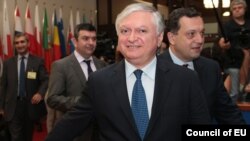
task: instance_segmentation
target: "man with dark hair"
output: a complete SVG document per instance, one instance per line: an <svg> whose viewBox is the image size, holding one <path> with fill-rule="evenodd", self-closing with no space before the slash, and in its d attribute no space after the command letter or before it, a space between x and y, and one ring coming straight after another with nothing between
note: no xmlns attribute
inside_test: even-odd
<svg viewBox="0 0 250 141"><path fill-rule="evenodd" d="M106 63L96 58L93 54L96 48L96 30L94 26L90 24L84 23L76 26L75 28L74 39L75 51L70 55L53 63L52 66L51 77L50 75L48 94L47 99L47 103L50 108L56 110L56 119L52 120L50 118L51 116L55 116L48 113L48 120L54 123L49 123L53 126L59 121L62 116L74 106L82 95L86 86L86 82L91 72L95 71L104 67ZM79 140L90 140L89 133L79 138Z"/></svg>
<svg viewBox="0 0 250 141"><path fill-rule="evenodd" d="M213 60L200 56L204 43L204 35L205 29L203 20L199 12L193 8L178 8L173 11L169 16L169 20L167 26L167 35L169 42L169 49L159 57L167 62L171 62L178 65L184 65L188 68L194 71L198 74L201 84L205 94L206 100L209 110L211 117L216 120L217 123L222 124L246 124L242 116L240 111L235 103L233 103L224 87L223 81L220 68L218 63Z"/></svg>
<svg viewBox="0 0 250 141"><path fill-rule="evenodd" d="M28 36L23 33L17 33L14 38L14 44L17 54L17 55L5 61L3 65L3 72L2 77L0 83L0 111L4 116L4 117L7 122L11 137L11 141L32 141L33 135L34 122L40 119L44 111L45 107L43 99L48 87L48 74L45 68L43 59L40 58L33 55L28 52L29 43Z"/></svg>

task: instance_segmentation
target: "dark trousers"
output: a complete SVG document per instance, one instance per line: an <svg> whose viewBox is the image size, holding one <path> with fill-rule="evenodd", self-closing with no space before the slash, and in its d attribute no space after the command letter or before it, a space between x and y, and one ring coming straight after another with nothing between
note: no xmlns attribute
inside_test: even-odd
<svg viewBox="0 0 250 141"><path fill-rule="evenodd" d="M34 123L33 121L29 119L28 108L28 101L24 99L18 99L17 101L16 110L12 120L8 122L8 125L11 136L11 141L32 141L33 133Z"/></svg>

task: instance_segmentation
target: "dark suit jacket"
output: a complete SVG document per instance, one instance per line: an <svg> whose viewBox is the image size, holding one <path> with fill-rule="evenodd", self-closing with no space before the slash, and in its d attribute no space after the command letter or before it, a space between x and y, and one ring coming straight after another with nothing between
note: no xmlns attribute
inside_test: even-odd
<svg viewBox="0 0 250 141"><path fill-rule="evenodd" d="M17 56L16 56L9 59L4 62L3 73L1 80L0 89L0 109L4 109L5 115L4 115L6 120L9 121L12 119L15 111L17 99L18 91L18 79ZM29 55L26 68L26 82L25 87L26 85L26 97L28 101L31 101L32 96L37 92L44 96L47 90L48 84L48 74L44 66L44 61L40 58L29 54ZM39 119L41 115L41 110L45 110L45 106L43 101L42 101L38 104L31 104L31 102L29 102L28 109L29 117L34 120ZM36 74L36 78L32 79L27 77L28 72L35 72Z"/></svg>
<svg viewBox="0 0 250 141"><path fill-rule="evenodd" d="M131 109L126 86L125 65L124 61L122 61L117 64L112 65L94 73L89 78L86 97L82 97L73 110L67 113L48 136L47 141L53 141L57 140L64 141L69 141L75 136L79 135L87 127L91 120L96 120L99 128L100 135L99 137L100 141L139 141L141 140L138 132L136 126ZM194 72L173 64L158 60L157 63L154 97L153 101L152 112L147 131L145 136L145 140L150 141L162 141L167 139L169 141L181 141L181 124L204 124L209 123L210 120L204 97L203 96L201 88L198 82L198 78Z"/></svg>
<svg viewBox="0 0 250 141"><path fill-rule="evenodd" d="M198 73L201 84L204 91L209 110L211 117L216 120L219 124L245 124L245 122L239 109L231 100L231 99L224 86L223 79L222 80L221 70L218 63L211 59L206 58L201 56L193 61L195 70ZM159 57L169 62L173 62L168 50L164 53Z"/></svg>

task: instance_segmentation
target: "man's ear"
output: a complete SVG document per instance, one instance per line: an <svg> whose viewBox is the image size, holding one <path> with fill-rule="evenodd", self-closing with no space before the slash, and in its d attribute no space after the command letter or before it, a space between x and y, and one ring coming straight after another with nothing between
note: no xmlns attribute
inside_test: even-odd
<svg viewBox="0 0 250 141"><path fill-rule="evenodd" d="M160 47L163 40L164 32L163 32L159 35L158 40L158 47Z"/></svg>
<svg viewBox="0 0 250 141"><path fill-rule="evenodd" d="M167 32L167 36L169 41L169 44L174 45L175 43L175 37L174 33L170 32Z"/></svg>
<svg viewBox="0 0 250 141"><path fill-rule="evenodd" d="M76 38L72 38L73 43L76 48L77 45L77 39Z"/></svg>

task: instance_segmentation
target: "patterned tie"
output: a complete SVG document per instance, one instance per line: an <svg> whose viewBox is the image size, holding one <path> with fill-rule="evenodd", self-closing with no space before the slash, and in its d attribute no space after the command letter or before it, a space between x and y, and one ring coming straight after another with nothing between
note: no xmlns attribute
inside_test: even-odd
<svg viewBox="0 0 250 141"><path fill-rule="evenodd" d="M21 97L25 97L25 65L24 61L25 57L23 56L22 55L20 66L20 72L19 76L20 74L19 79L19 96Z"/></svg>
<svg viewBox="0 0 250 141"><path fill-rule="evenodd" d="M92 60L84 60L84 61L87 65L88 69L87 67L88 71L88 76L93 72L92 67L91 69L90 62Z"/></svg>
<svg viewBox="0 0 250 141"><path fill-rule="evenodd" d="M137 127L138 130L141 138L143 140L148 124L149 120L147 105L147 103L144 89L142 85L141 79L142 71L140 70L135 70L134 73L137 79L134 85L132 96L132 110Z"/></svg>

